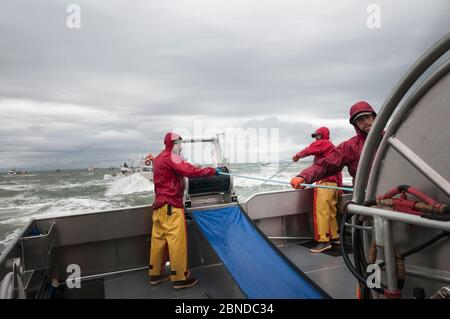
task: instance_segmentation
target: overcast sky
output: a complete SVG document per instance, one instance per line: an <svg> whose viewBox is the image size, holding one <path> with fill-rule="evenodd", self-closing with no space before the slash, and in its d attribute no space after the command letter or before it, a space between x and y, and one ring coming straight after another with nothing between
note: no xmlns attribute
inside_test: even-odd
<svg viewBox="0 0 450 319"><path fill-rule="evenodd" d="M2 116L0 128L0 168L8 168L14 165L19 169L86 168L92 164L100 167L117 166L125 160L148 152L157 153L161 150L164 133L176 129L186 132L194 132L194 123L200 123L204 130L212 128L222 131L231 128L278 128L280 158L287 158L312 141L309 134L320 125L330 126L333 141L337 144L353 135L354 131L347 121L349 106L359 100L366 100L378 110L394 85L422 53L450 30L450 2L446 0L410 1L314 0L248 0L124 1L100 0L92 1L2 0L0 6L0 109ZM373 2L381 7L381 29L367 28L367 8ZM67 28L68 4L79 4L81 11L81 28Z"/></svg>

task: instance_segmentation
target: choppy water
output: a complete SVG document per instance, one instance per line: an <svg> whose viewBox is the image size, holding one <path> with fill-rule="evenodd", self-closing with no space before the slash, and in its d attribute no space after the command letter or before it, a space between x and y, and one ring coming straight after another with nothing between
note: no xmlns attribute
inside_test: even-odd
<svg viewBox="0 0 450 319"><path fill-rule="evenodd" d="M113 177L113 171L106 169L97 169L93 174L86 170L48 171L31 172L35 176L24 176L6 177L4 173L0 173L0 252L13 241L21 227L31 218L61 215L68 215L81 212L90 212L132 206L149 204L153 203L153 183L147 180L139 174ZM235 178L233 183L239 199L243 201L254 193L265 191L291 188L281 184L268 182L261 186L263 182L249 179ZM283 166L270 165L249 167L250 164L233 165L233 173L258 178L269 178ZM274 178L275 180L288 182L304 167L310 163L294 163Z"/></svg>

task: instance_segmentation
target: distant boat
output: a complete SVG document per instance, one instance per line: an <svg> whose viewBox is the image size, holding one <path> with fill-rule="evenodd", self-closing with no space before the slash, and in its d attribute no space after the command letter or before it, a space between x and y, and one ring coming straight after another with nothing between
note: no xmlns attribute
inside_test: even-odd
<svg viewBox="0 0 450 319"><path fill-rule="evenodd" d="M132 174L136 171L135 170L133 166L133 162L131 162L131 165L127 164L127 162L124 162L124 164L120 166L120 171L123 175L127 175Z"/></svg>
<svg viewBox="0 0 450 319"><path fill-rule="evenodd" d="M16 168L14 166L10 171L9 169L7 176L16 176L17 174Z"/></svg>
<svg viewBox="0 0 450 319"><path fill-rule="evenodd" d="M153 160L154 158L152 154L148 154L146 158L141 161L140 164L139 170L141 175L145 178L150 181L153 181Z"/></svg>
<svg viewBox="0 0 450 319"><path fill-rule="evenodd" d="M134 161L131 161L131 163L124 162L124 164L120 166L120 170L121 174L127 176L132 174L137 173L144 177L146 179L150 181L153 181L153 167L152 165L153 157L150 153L146 157L140 160L139 167L134 167Z"/></svg>
<svg viewBox="0 0 450 319"><path fill-rule="evenodd" d="M92 164L88 169L88 171L93 173L94 171L95 173L95 168Z"/></svg>
<svg viewBox="0 0 450 319"><path fill-rule="evenodd" d="M7 177L15 177L22 176L20 177L27 176L35 176L35 174L29 174L28 171L17 171L14 165L11 170L8 171Z"/></svg>

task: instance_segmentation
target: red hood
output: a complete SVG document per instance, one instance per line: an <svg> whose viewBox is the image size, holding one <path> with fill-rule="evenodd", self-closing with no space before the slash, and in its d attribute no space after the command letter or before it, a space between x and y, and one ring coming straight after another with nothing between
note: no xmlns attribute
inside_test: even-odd
<svg viewBox="0 0 450 319"><path fill-rule="evenodd" d="M314 133L314 134L318 135L316 134L321 134L322 138L322 139L327 140L329 140L330 136L330 133L328 128L326 127L321 127L317 129Z"/></svg>
<svg viewBox="0 0 450 319"><path fill-rule="evenodd" d="M350 124L352 124L355 128L357 134L360 135L366 135L366 134L359 130L357 126L353 123L355 117L359 114L365 112L369 112L373 114L375 118L377 114L370 104L364 101L360 101L351 106L349 114L349 118Z"/></svg>
<svg viewBox="0 0 450 319"><path fill-rule="evenodd" d="M174 141L180 138L180 135L176 134L178 133L169 132L165 135L164 139L165 149L169 151L172 151L173 145L173 141Z"/></svg>

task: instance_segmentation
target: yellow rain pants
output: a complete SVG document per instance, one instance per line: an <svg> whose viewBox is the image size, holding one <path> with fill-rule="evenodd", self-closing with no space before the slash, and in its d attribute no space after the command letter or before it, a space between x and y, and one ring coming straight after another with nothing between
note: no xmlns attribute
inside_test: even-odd
<svg viewBox="0 0 450 319"><path fill-rule="evenodd" d="M339 238L338 229L338 225L336 219L338 196L338 190L321 188L314 188L314 195L314 234L315 240L319 242L327 242L331 240ZM336 183L320 181L316 185L337 186Z"/></svg>
<svg viewBox="0 0 450 319"><path fill-rule="evenodd" d="M180 281L185 280L188 274L187 263L188 258L187 253L187 234L184 210L180 208L171 207L171 214L169 210L167 204L153 211L152 221L153 221L150 252L149 273L152 276L157 276L163 274L165 270L165 265L167 258L167 249L169 254L170 264L170 277L172 281Z"/></svg>

